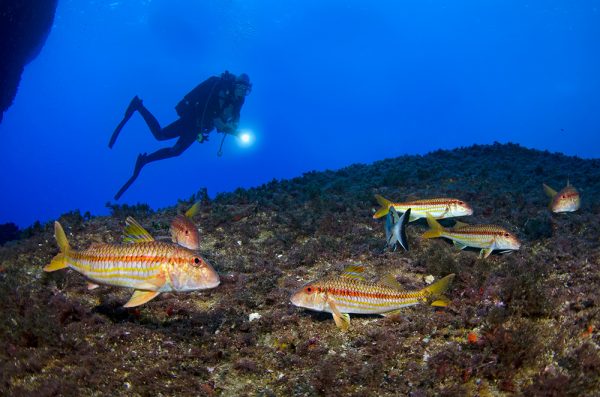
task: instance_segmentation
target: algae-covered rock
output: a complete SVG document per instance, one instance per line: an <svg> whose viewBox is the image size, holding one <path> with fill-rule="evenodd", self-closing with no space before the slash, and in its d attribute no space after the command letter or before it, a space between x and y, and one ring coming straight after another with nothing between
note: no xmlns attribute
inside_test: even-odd
<svg viewBox="0 0 600 397"><path fill-rule="evenodd" d="M600 393L598 335L600 268L600 162L525 149L516 145L495 144L392 159L279 181L206 200L194 220L201 231L200 253L221 275L221 285L213 290L184 293L165 293L138 308L122 308L132 291L104 286L89 291L81 274L68 270L46 274L41 269L58 253L51 223L30 227L20 240L0 246L0 395L212 395L216 396L409 395L595 395ZM329 314L308 311L291 305L290 294L306 282L334 274L357 262L365 266L369 280L391 273L406 290L414 290L450 273L457 274L447 294L450 304L446 309L417 304L389 317L353 315L349 332L340 333ZM474 215L460 220L470 223L496 223L512 231L524 242L520 251L479 260L477 251L459 250L447 241L421 239L428 225L417 220L406 228L412 250L405 252L385 250L384 224L373 219L376 192L393 199L457 196L473 205ZM191 202L154 212L147 205L111 206L112 216L94 218L74 210L60 218L74 248L84 248L96 242L119 242L126 215L134 215L151 234L168 238L168 226L175 215ZM544 181L553 181L568 173L571 183L583 190L581 210L567 214L550 214L541 186Z"/></svg>

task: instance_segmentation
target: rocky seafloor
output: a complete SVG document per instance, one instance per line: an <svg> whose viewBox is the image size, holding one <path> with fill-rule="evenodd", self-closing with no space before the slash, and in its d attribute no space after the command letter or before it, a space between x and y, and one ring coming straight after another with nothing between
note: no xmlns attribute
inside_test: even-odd
<svg viewBox="0 0 600 397"><path fill-rule="evenodd" d="M41 270L58 251L53 236L52 222L27 229L20 240L6 243L0 249L0 395L115 395L308 396L316 395L391 396L473 395L580 396L600 395L600 294L600 162L527 149L517 146L496 144L383 160L370 165L353 165L337 171L311 172L292 180L274 181L257 188L236 191L205 200L195 222L201 234L201 253L221 275L221 285L214 290L185 293L165 293L138 308L122 309L132 290L104 286L88 292L84 277L70 269L47 274ZM291 292L309 280L341 272L347 264L363 263L371 279L392 272L406 289L423 289L426 276L457 275L447 295L452 302L446 309L417 304L392 317L353 315L349 332L340 332L329 315L294 307L289 300ZM459 251L444 239L424 240L420 236L428 227L423 221L411 223L407 230L411 251L386 251L382 221L372 219L375 192L394 200L451 196L470 202L475 215L460 219L472 223L497 223L516 233L523 243L520 252L480 259L476 251ZM172 217L188 208L198 196L154 213L146 206L112 206L112 216L92 217L74 211L59 218L74 248L85 248L95 242L119 242L126 215L132 215L155 236L166 236ZM543 181L559 190L568 180L581 191L582 208L576 213L552 214L542 188Z"/></svg>

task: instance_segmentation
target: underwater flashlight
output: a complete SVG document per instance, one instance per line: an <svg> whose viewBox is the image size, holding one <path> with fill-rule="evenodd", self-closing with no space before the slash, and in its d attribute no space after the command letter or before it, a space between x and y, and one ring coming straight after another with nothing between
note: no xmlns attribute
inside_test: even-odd
<svg viewBox="0 0 600 397"><path fill-rule="evenodd" d="M252 134L249 130L245 130L241 131L239 135L238 135L241 146L248 146L252 144L254 138Z"/></svg>

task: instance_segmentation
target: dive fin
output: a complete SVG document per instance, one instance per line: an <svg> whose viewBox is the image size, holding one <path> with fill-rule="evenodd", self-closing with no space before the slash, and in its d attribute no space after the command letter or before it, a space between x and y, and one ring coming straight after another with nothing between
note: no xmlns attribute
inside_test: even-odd
<svg viewBox="0 0 600 397"><path fill-rule="evenodd" d="M62 269L68 267L68 264L66 259L66 255L70 249L70 247L64 231L61 225L57 220L54 224L55 230L55 238L60 251L52 260L50 264L45 266L43 269L46 272L51 272Z"/></svg>
<svg viewBox="0 0 600 397"><path fill-rule="evenodd" d="M381 207L376 212L373 216L374 220L382 217L388 214L390 206L392 206L393 203L389 200L386 199L380 195L376 194L375 198Z"/></svg>
<svg viewBox="0 0 600 397"><path fill-rule="evenodd" d="M155 241L153 237L133 218L130 216L126 218L126 225L124 230L123 243L131 243L150 242Z"/></svg>
<svg viewBox="0 0 600 397"><path fill-rule="evenodd" d="M148 279L142 283L135 284L135 288L139 290L148 290L153 291L161 289L165 285L166 281L165 275L161 272L156 276L152 278Z"/></svg>
<svg viewBox="0 0 600 397"><path fill-rule="evenodd" d="M445 229L443 227L430 213L425 214L427 218L427 222L430 228L430 230L425 232L422 236L424 238L434 238L441 237Z"/></svg>
<svg viewBox="0 0 600 397"><path fill-rule="evenodd" d="M143 304L151 300L161 293L158 291L153 291L135 290L132 296L129 301L122 306L128 308L138 306Z"/></svg>

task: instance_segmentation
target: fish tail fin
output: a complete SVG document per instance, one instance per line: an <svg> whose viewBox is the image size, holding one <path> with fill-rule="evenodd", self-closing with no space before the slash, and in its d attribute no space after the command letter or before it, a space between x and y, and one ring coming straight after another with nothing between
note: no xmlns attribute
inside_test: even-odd
<svg viewBox="0 0 600 397"><path fill-rule="evenodd" d="M46 266L42 269L46 272L51 272L62 269L68 267L67 259L66 254L70 251L70 247L64 231L62 227L58 221L55 221L55 238L58 246L61 252L54 257L49 265Z"/></svg>
<svg viewBox="0 0 600 397"><path fill-rule="evenodd" d="M436 282L427 287L425 287L422 291L423 294L428 297L432 300L431 305L438 307L444 307L448 305L450 301L443 294L448 288L455 276L455 274L449 274Z"/></svg>
<svg viewBox="0 0 600 397"><path fill-rule="evenodd" d="M191 218L195 216L199 211L202 201L203 200L198 200L185 212L185 216L188 218Z"/></svg>
<svg viewBox="0 0 600 397"><path fill-rule="evenodd" d="M388 214L390 206L393 204L390 200L386 199L380 195L376 194L375 198L381 207L377 211L373 216L374 220L382 217Z"/></svg>
<svg viewBox="0 0 600 397"><path fill-rule="evenodd" d="M544 191L547 196L551 198L552 198L557 195L557 191L556 191L544 183L543 186Z"/></svg>
<svg viewBox="0 0 600 397"><path fill-rule="evenodd" d="M445 229L443 227L431 214L427 213L426 215L427 219L427 222L430 228L430 230L429 230L422 235L423 238L436 238L441 236Z"/></svg>

